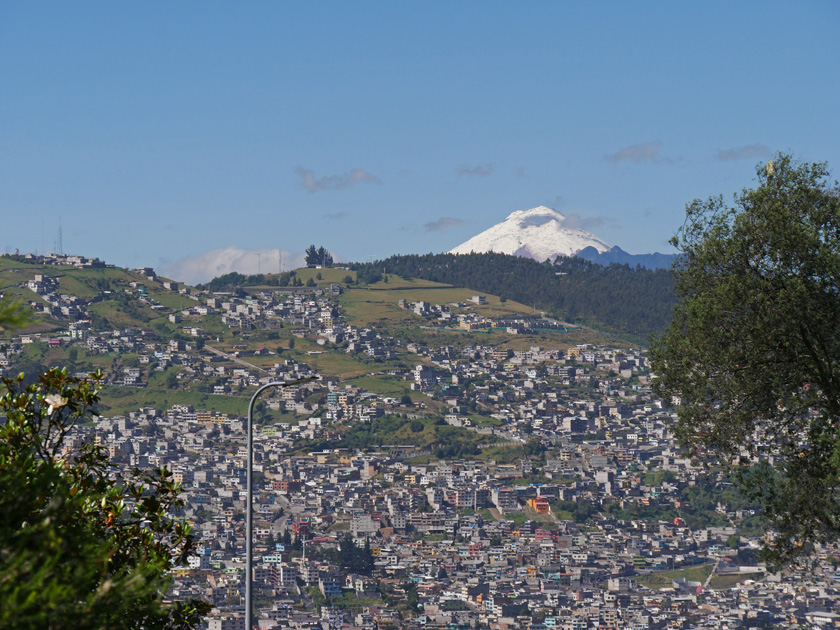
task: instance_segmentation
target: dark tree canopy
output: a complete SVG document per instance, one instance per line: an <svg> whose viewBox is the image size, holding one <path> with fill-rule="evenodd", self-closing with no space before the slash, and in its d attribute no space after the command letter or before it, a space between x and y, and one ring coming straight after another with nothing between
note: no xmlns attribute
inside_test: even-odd
<svg viewBox="0 0 840 630"><path fill-rule="evenodd" d="M348 533L340 542L339 555L339 565L344 569L350 572L366 575L370 575L374 567L373 558L368 538L363 547L357 547Z"/></svg>
<svg viewBox="0 0 840 630"><path fill-rule="evenodd" d="M659 377L656 387L664 399L677 401L677 438L700 460L725 466L741 491L762 504L767 522L779 533L765 550L768 561L784 564L806 555L812 544L836 539L840 531L840 263L840 196L836 182L831 184L826 164L803 164L782 153L758 170L758 185L735 196L732 206L719 197L689 204L685 223L672 242L683 254L674 267L676 292L681 301L667 330L653 345L653 367Z"/></svg>
<svg viewBox="0 0 840 630"><path fill-rule="evenodd" d="M65 371L52 369L40 375L36 384L26 385L22 375L16 379L2 379L6 392L0 400L0 414L6 419L0 426L0 628L60 629L143 628L150 630L186 630L196 627L211 606L201 601L168 601L166 595L171 567L186 564L194 542L188 525L169 516L182 506L177 485L168 471L136 472L131 479L112 475L106 454L91 442L72 448L64 440L74 425L89 418L97 402L97 384L101 373L82 380L67 376ZM0 322L9 320L1 313Z"/></svg>
<svg viewBox="0 0 840 630"><path fill-rule="evenodd" d="M305 262L308 267L322 266L323 267L331 267L333 264L333 257L323 246L316 248L314 244L308 247L305 251Z"/></svg>

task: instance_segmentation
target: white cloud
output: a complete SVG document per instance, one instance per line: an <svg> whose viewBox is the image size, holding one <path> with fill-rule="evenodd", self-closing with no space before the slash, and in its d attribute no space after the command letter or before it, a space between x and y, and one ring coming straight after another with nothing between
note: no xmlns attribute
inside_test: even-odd
<svg viewBox="0 0 840 630"><path fill-rule="evenodd" d="M226 248L213 250L194 256L185 257L160 269L161 275L192 285L208 281L214 278L234 271L243 274L270 273L278 273L280 266L280 258L282 254L283 271L304 266L304 254L287 252L277 249L246 250L231 246Z"/></svg>
<svg viewBox="0 0 840 630"><path fill-rule="evenodd" d="M639 163L647 161L654 162L660 161L659 153L660 155L661 144L659 141L651 142L633 145L624 148L613 154L605 156L606 160L613 163L627 162L634 163Z"/></svg>
<svg viewBox="0 0 840 630"><path fill-rule="evenodd" d="M362 182L375 183L380 184L381 180L373 174L358 168L354 168L345 173L320 177L316 178L312 170L299 167L296 170L297 175L301 178L301 186L311 193L314 193L326 190L338 190L350 188Z"/></svg>
<svg viewBox="0 0 840 630"><path fill-rule="evenodd" d="M762 144L754 144L723 150L719 150L716 157L717 161L731 161L748 158L765 158L770 156L771 153L770 148Z"/></svg>

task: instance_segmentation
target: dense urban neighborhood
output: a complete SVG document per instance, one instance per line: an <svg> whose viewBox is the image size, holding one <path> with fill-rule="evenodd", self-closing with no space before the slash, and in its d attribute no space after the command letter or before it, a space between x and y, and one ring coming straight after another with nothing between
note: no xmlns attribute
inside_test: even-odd
<svg viewBox="0 0 840 630"><path fill-rule="evenodd" d="M0 368L6 376L59 359L81 377L91 368L103 368L103 410L90 423L76 427L64 443L69 455L86 439L104 447L116 472L166 467L181 486L184 507L177 516L190 522L199 548L187 566L173 569L172 598L196 597L214 604L206 626L212 630L244 630L247 400L259 385L313 378L304 384L268 389L257 405L254 447L254 507L256 614L261 629L446 629L539 630L840 627L840 558L836 547L817 547L807 568L774 569L761 562L761 544L769 537L756 506L739 495L725 476L686 457L673 438L674 403L654 397L645 349L617 342L579 341L580 327L495 297L463 291L449 301L447 289L382 278L375 288L391 300L363 325L353 293L365 291L348 270L310 268L306 282L264 283L232 291L201 290L159 277L149 268L118 272L94 258L29 255L3 258L3 290L53 325L9 333L0 351ZM119 402L162 390L133 407Z"/></svg>

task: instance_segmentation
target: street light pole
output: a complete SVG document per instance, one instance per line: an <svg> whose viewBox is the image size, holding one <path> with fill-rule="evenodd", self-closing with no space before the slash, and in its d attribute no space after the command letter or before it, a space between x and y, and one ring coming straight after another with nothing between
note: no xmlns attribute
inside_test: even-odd
<svg viewBox="0 0 840 630"><path fill-rule="evenodd" d="M253 557L252 540L253 484L252 478L253 464L253 410L256 400L260 394L268 388L277 387L281 388L301 384L315 380L317 377L309 377L289 382L270 382L259 387L251 397L248 408L247 421L247 474L246 478L247 488L246 527L246 597L245 626L246 630L253 630L252 621L252 610L253 606L252 589L253 574L252 569L252 561Z"/></svg>

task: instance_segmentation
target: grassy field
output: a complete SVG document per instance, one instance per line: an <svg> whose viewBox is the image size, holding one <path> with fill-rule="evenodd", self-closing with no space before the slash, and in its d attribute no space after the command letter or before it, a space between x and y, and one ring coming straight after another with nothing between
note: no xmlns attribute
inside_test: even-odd
<svg viewBox="0 0 840 630"><path fill-rule="evenodd" d="M396 376L380 375L367 375L348 379L343 384L355 386L374 393L397 397L401 397L404 391L409 388L409 383ZM426 397L416 392L409 392L413 400L425 399Z"/></svg>
<svg viewBox="0 0 840 630"><path fill-rule="evenodd" d="M165 410L175 404L190 404L197 409L230 414L240 417L247 416L249 396L226 396L195 392L150 388L136 388L113 386L105 386L101 392L102 416L125 415L144 406ZM299 417L294 414L266 409L266 417L276 422L296 423Z"/></svg>
<svg viewBox="0 0 840 630"><path fill-rule="evenodd" d="M498 317L519 314L534 314L539 313L529 307L510 301L503 303L495 296L487 296L488 305L478 306L468 300L477 293L473 290L422 280L404 280L396 276L389 276L389 283L381 282L362 288L351 288L342 295L341 302L351 323L358 326L367 326L373 323L388 323L393 326L426 324L423 320L409 312L399 308L397 304L400 299L404 299L408 302L426 301L432 304L441 304L448 305L461 302L465 303L464 311L473 311L489 317Z"/></svg>
<svg viewBox="0 0 840 630"><path fill-rule="evenodd" d="M500 444L484 443L479 454L469 455L470 459L490 461L489 460L495 461L497 464L512 463L523 458L524 454L522 447ZM433 454L428 455L420 455L406 459L406 463L411 463L420 465L429 463L441 459ZM492 438L489 442L501 439L494 436L486 436L464 428L452 427L479 437L488 438Z"/></svg>
<svg viewBox="0 0 840 630"><path fill-rule="evenodd" d="M396 304L401 298L409 302L426 301L432 304L466 303L465 312L475 312L489 318L522 315L538 315L542 313L526 305L511 301L503 302L496 296L486 295L487 305L479 306L468 301L476 292L470 289L456 288L427 281L416 280L406 281L392 275L390 283L378 283L365 288L351 288L342 295L340 302L349 323L361 327L375 326L392 330L396 336L406 341L416 341L434 345L461 345L478 344L524 350L536 345L544 347L564 349L581 343L610 344L620 347L629 346L626 342L587 328L572 329L567 332L540 331L532 335L512 335L499 330L469 332L442 328L429 329L440 324L424 319L408 310L402 309ZM454 308L453 312L458 313L462 309Z"/></svg>
<svg viewBox="0 0 840 630"><path fill-rule="evenodd" d="M279 357L275 356L270 362L267 357L264 363L254 362L259 365L272 364L285 358L290 358L315 368L322 373L344 379L354 378L366 375L372 372L379 372L391 368L411 368L420 360L413 355L405 354L396 361L375 361L363 353L349 354L342 350L319 345L311 340L303 339L295 339L295 347L291 350L285 350ZM281 341L278 345L287 346L287 342ZM266 345L271 351L276 348L272 345Z"/></svg>
<svg viewBox="0 0 840 630"><path fill-rule="evenodd" d="M551 514L541 514L526 504L523 508L523 513L528 520L536 521L548 529L557 529L557 522Z"/></svg>
<svg viewBox="0 0 840 630"><path fill-rule="evenodd" d="M315 368L322 373L339 377L341 379L345 379L357 377L389 367L397 367L399 364L389 362L377 363L365 361L365 355L359 355L359 358L343 353L326 352L328 353L299 356L298 360Z"/></svg>
<svg viewBox="0 0 840 630"><path fill-rule="evenodd" d="M648 575L638 576L635 578L638 584L654 589L671 588L673 579L684 578L689 581L695 581L703 583L712 571L713 565L707 564L683 569L653 573Z"/></svg>
<svg viewBox="0 0 840 630"><path fill-rule="evenodd" d="M396 304L397 300L390 301L384 297L385 292L373 292L366 289L350 289L341 295L340 304L345 313L349 324L362 328L375 324L387 322L392 326L409 326L420 321L415 319L416 316L400 308Z"/></svg>
<svg viewBox="0 0 840 630"><path fill-rule="evenodd" d="M213 337L233 337L228 326L222 323L221 316L216 314L199 317L194 323L189 319L185 319L183 323L179 327L183 327L185 323L193 323L204 331L204 333Z"/></svg>
<svg viewBox="0 0 840 630"><path fill-rule="evenodd" d="M459 453L448 453L447 457L474 456L471 452L476 452L480 446L494 443L499 439L494 436L482 435L464 428L438 424L432 419L411 420L399 417L386 415L374 419L369 423L351 423L344 434L340 445L350 449L374 449L386 445L413 445L421 449L456 448ZM307 443L302 448L311 448Z"/></svg>
<svg viewBox="0 0 840 630"><path fill-rule="evenodd" d="M467 414L467 417L469 417L475 426L479 428L495 426L500 426L503 424L501 420L487 416L480 415L476 414Z"/></svg>
<svg viewBox="0 0 840 630"><path fill-rule="evenodd" d="M572 513L566 510L554 509L553 511L556 516L559 520L566 521L574 521L574 517Z"/></svg>
<svg viewBox="0 0 840 630"><path fill-rule="evenodd" d="M59 290L61 294L73 295L88 300L92 299L98 296L101 292L79 278L75 275L63 275L58 278Z"/></svg>
<svg viewBox="0 0 840 630"><path fill-rule="evenodd" d="M400 278L393 277L402 282L390 281L388 283L380 282L363 289L351 289L350 292L361 291L380 296L375 301L382 301L396 305L398 300L403 299L409 302L424 301L434 304L443 304L464 303L464 310L477 312L488 317L498 317L519 314L534 315L540 312L525 305L511 301L502 302L499 297L485 294L487 305L476 305L469 300L478 293L470 288L453 287L449 285L421 280L402 281Z"/></svg>
<svg viewBox="0 0 840 630"><path fill-rule="evenodd" d="M721 575L715 575L710 581L709 588L717 590L722 590L731 588L738 584L748 580L758 581L764 578L766 574L760 573L742 573L744 574Z"/></svg>
<svg viewBox="0 0 840 630"><path fill-rule="evenodd" d="M89 311L106 319L111 326L117 328L141 326L142 327L148 327L148 321L162 317L150 308L137 303L132 303L132 308L128 311L122 304L112 301L103 301L88 306Z"/></svg>
<svg viewBox="0 0 840 630"><path fill-rule="evenodd" d="M355 281L356 276L356 272L347 270L334 268L328 269L301 268L296 270L296 275L301 281L305 283L311 278L318 286L328 285L334 283L341 284L348 275ZM320 273L321 279L316 278Z"/></svg>
<svg viewBox="0 0 840 630"><path fill-rule="evenodd" d="M383 290L393 289L430 288L438 288L452 286L423 279L405 279L397 275L387 274L388 281L386 282L383 280L367 286L371 288Z"/></svg>
<svg viewBox="0 0 840 630"><path fill-rule="evenodd" d="M319 345L312 340L294 338L294 348L289 349L290 333L287 329L279 333L278 339L267 339L258 335L249 339L228 337L222 342L208 342L208 345L228 353L234 352L234 345L241 345L251 350L266 348L271 354L245 357L241 360L265 370L287 359L293 359L316 369L323 374L344 379L354 379L365 376L372 372L380 372L390 368L410 368L420 360L413 355L405 355L402 360L377 362L362 353L348 354L340 349ZM375 391L387 394L392 390L392 386L378 384ZM199 322L198 327L204 327ZM282 352L277 352L278 346Z"/></svg>
<svg viewBox="0 0 840 630"><path fill-rule="evenodd" d="M503 464L512 463L523 458L524 454L522 447L510 445L499 445L483 449L480 458L488 460L495 460L497 464Z"/></svg>
<svg viewBox="0 0 840 630"><path fill-rule="evenodd" d="M31 271L27 268L20 269L18 268L3 270L0 274L0 288L6 289L4 288L12 287L22 282L28 281L34 278L36 271ZM30 296L35 294L30 292Z"/></svg>
<svg viewBox="0 0 840 630"><path fill-rule="evenodd" d="M5 256L0 256L0 272L11 269L16 269L25 266L24 264ZM28 264L26 267L30 267Z"/></svg>
<svg viewBox="0 0 840 630"><path fill-rule="evenodd" d="M706 564L684 569L654 573L636 577L637 583L653 589L671 588L673 578L684 578L689 581L704 583L713 569L713 564ZM715 590L722 590L730 588L747 580L759 580L766 576L762 573L745 573L741 574L714 575L709 582L708 588Z"/></svg>
<svg viewBox="0 0 840 630"><path fill-rule="evenodd" d="M159 303L168 308L176 311L191 308L199 303L184 295L167 290L162 290L155 292L150 292L150 296Z"/></svg>

